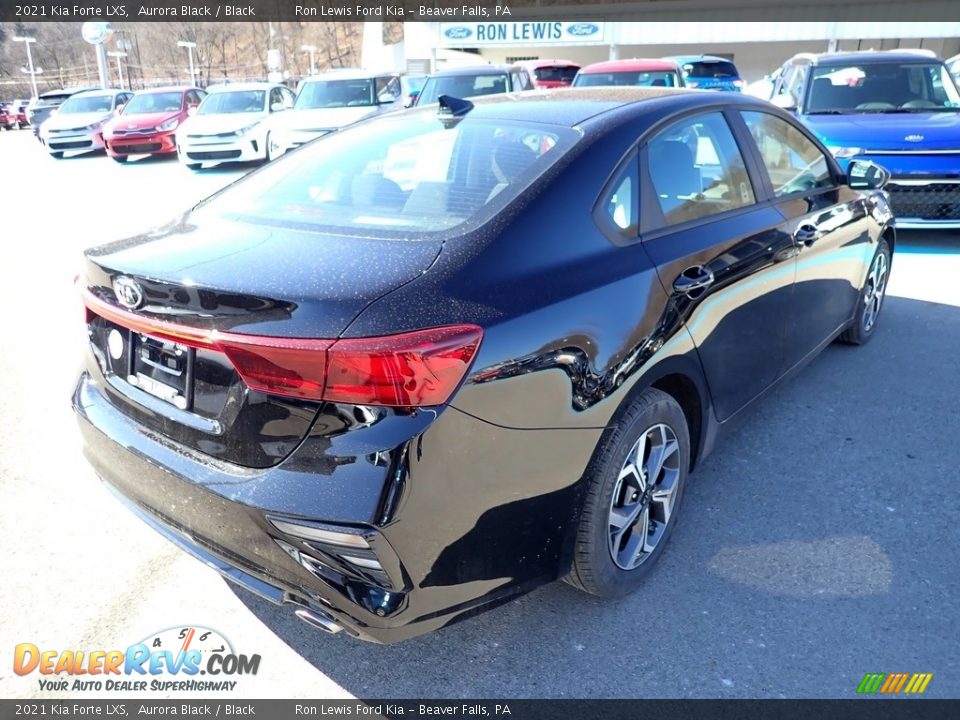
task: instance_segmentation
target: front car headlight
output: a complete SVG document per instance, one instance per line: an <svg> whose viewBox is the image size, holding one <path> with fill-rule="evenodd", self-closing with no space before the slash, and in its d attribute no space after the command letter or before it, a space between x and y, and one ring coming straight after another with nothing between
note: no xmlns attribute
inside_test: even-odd
<svg viewBox="0 0 960 720"><path fill-rule="evenodd" d="M173 117L157 126L157 130L163 132L168 132L176 129L179 123L179 119L177 117Z"/></svg>
<svg viewBox="0 0 960 720"><path fill-rule="evenodd" d="M234 134L239 137L251 131L257 127L260 123L257 121L237 130Z"/></svg>

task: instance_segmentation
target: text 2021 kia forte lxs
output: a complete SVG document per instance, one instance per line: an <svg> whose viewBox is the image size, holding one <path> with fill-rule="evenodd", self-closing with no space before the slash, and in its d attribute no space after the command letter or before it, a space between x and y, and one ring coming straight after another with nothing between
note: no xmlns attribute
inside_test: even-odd
<svg viewBox="0 0 960 720"><path fill-rule="evenodd" d="M845 177L825 149L787 114L755 98L675 90L584 89L466 101L445 97L440 104L362 123L324 138L246 177L160 230L90 250L79 282L86 303L90 353L73 398L88 457L110 488L147 522L230 578L326 629L386 643L436 629L560 577L603 597L629 593L660 555L678 515L686 479L741 410L836 338L862 344L875 332L895 240L880 167L857 162Z"/></svg>

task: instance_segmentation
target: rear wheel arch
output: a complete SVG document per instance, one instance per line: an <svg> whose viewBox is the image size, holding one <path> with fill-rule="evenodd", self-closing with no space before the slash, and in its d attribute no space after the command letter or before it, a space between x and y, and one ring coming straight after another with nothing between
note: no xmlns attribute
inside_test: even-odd
<svg viewBox="0 0 960 720"><path fill-rule="evenodd" d="M679 404L686 418L691 446L689 472L696 467L704 450L704 441L707 436L707 421L710 417L711 407L707 387L698 363L692 358L684 356L675 356L664 360L646 373L634 385L620 403L607 424L607 428L597 447L601 446L606 435L610 433L640 394L648 388L652 387L668 394Z"/></svg>

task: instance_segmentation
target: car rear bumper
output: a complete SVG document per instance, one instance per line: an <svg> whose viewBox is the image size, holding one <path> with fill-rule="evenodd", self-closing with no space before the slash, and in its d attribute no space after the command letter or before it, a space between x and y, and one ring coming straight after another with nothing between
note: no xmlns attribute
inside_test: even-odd
<svg viewBox="0 0 960 720"><path fill-rule="evenodd" d="M196 138L182 137L177 139L177 147L180 160L185 163L244 162L263 160L266 156L266 149L264 139L254 135L245 135L240 137L222 138L213 136Z"/></svg>
<svg viewBox="0 0 960 720"><path fill-rule="evenodd" d="M113 157L120 157L141 154L163 154L176 153L177 147L173 131L165 133L135 134L112 136L105 139L107 153Z"/></svg>
<svg viewBox="0 0 960 720"><path fill-rule="evenodd" d="M265 469L251 469L219 461L177 444L134 422L106 400L98 379L84 371L72 396L87 458L108 487L152 527L233 582L296 613L311 624L329 630L339 627L358 638L386 644L429 632L502 603L559 576L570 563L578 482L600 431L505 431L452 409L384 420L366 434L361 430L317 441L327 454L310 447L309 437L283 464ZM314 534L319 527L363 534L369 548L345 550L326 546ZM382 486L368 512L359 500L363 483ZM563 471L536 472L547 456L561 456ZM349 564L373 559L380 570L365 570ZM375 450L399 442L399 452Z"/></svg>

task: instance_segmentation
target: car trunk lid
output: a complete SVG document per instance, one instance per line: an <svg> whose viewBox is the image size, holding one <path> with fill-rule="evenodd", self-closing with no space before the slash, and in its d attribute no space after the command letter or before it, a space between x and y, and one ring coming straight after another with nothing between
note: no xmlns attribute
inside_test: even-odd
<svg viewBox="0 0 960 720"><path fill-rule="evenodd" d="M367 305L426 271L439 255L441 242L381 240L270 228L220 219L196 223L189 213L165 228L87 251L82 290L86 298L93 368L104 377L103 390L111 403L139 422L180 443L225 461L252 467L265 467L278 463L295 448L309 430L321 403L305 397L283 396L252 389L238 371L237 357L208 339L240 341L239 354L247 337L267 338L273 345L291 344L306 348L312 342L336 339Z"/></svg>

